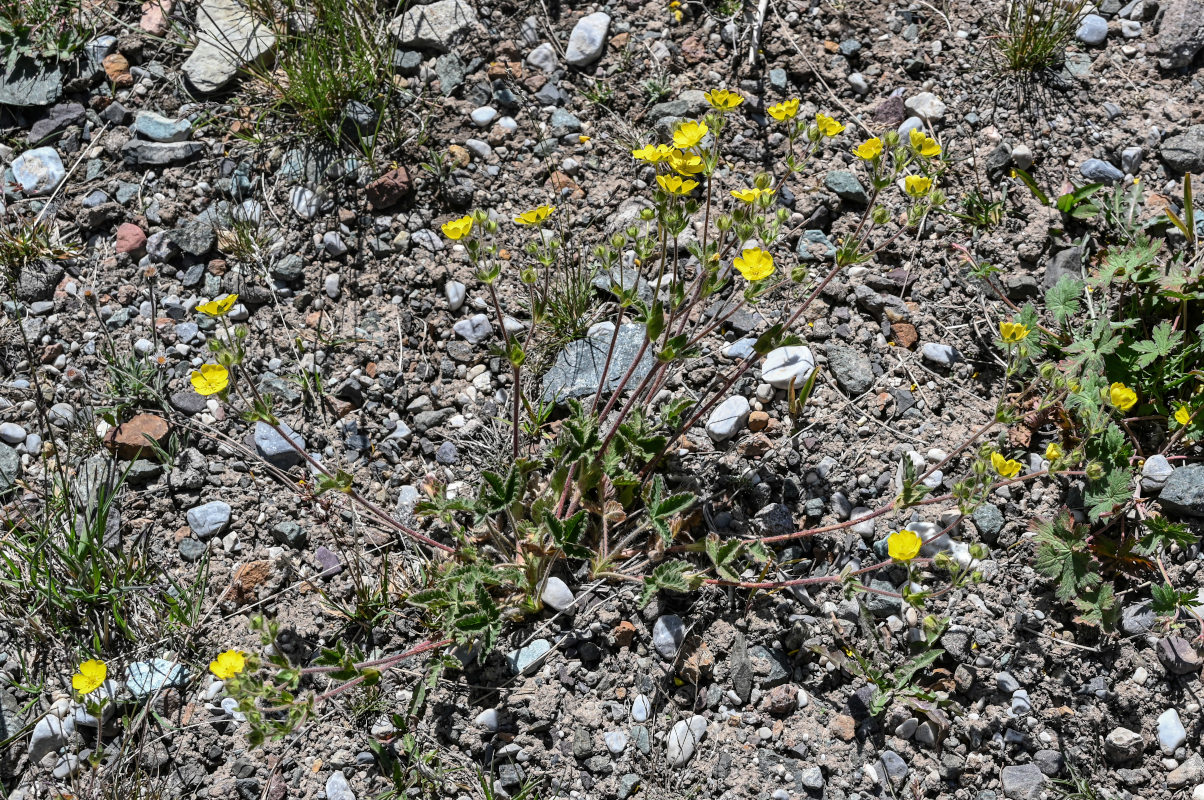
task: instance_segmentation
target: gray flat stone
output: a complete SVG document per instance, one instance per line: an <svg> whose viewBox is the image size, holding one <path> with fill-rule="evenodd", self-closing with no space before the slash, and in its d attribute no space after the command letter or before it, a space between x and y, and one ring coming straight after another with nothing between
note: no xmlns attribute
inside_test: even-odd
<svg viewBox="0 0 1204 800"><path fill-rule="evenodd" d="M441 0L427 5L417 5L394 19L388 29L396 37L401 48L421 48L444 52L449 51L452 42L459 34L477 23L477 16L472 4L463 0Z"/></svg>
<svg viewBox="0 0 1204 800"><path fill-rule="evenodd" d="M194 88L203 93L210 93L221 89L234 78L239 69L257 60L274 47L276 39L268 27L258 22L248 10L235 0L207 0L197 9L196 20L198 28L197 45L183 66L182 71Z"/></svg>
<svg viewBox="0 0 1204 800"><path fill-rule="evenodd" d="M589 337L571 342L558 354L551 368L544 376L542 398L544 402L564 402L571 398L591 397L605 376L604 392L613 391L633 362L644 340L645 330L643 325L628 323L620 327L609 372L603 377L610 337ZM652 368L654 362L651 345L645 352L633 373L629 385L632 389Z"/></svg>

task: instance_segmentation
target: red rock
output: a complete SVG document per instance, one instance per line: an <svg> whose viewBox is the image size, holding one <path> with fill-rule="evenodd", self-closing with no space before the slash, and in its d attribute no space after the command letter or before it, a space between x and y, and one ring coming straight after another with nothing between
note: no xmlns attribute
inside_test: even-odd
<svg viewBox="0 0 1204 800"><path fill-rule="evenodd" d="M892 337L895 343L900 346L910 349L914 347L918 340L918 333L914 325L904 322L898 322L891 325Z"/></svg>
<svg viewBox="0 0 1204 800"><path fill-rule="evenodd" d="M142 5L142 14L139 27L145 32L153 36L163 36L167 31L169 26L168 19L174 5L174 0L146 0Z"/></svg>
<svg viewBox="0 0 1204 800"><path fill-rule="evenodd" d="M585 194L576 182L565 173L561 171L556 171L551 174L545 184L544 189L555 192L558 197L563 190L567 189L571 198L575 200L579 200L584 198Z"/></svg>
<svg viewBox="0 0 1204 800"><path fill-rule="evenodd" d="M636 628L630 621L624 620L617 625L612 631L612 635L616 647L621 648L628 648L632 645L636 632Z"/></svg>
<svg viewBox="0 0 1204 800"><path fill-rule="evenodd" d="M854 719L847 715L837 715L832 720L828 727L832 734L842 741L849 742L855 737L856 724Z"/></svg>
<svg viewBox="0 0 1204 800"><path fill-rule="evenodd" d="M761 411L753 411L750 415L747 423L749 430L756 432L762 430L768 426L770 419L768 413Z"/></svg>
<svg viewBox="0 0 1204 800"><path fill-rule="evenodd" d="M259 587L265 584L271 576L272 572L271 561L261 560L244 564L238 567L234 575L230 588L230 596L236 606L242 606L256 599Z"/></svg>
<svg viewBox="0 0 1204 800"><path fill-rule="evenodd" d="M412 184L405 168L399 167L386 173L368 185L366 189L367 200L372 208L377 210L389 207L398 203L410 192Z"/></svg>
<svg viewBox="0 0 1204 800"><path fill-rule="evenodd" d="M150 451L151 446L147 438L161 446L169 433L169 424L162 418L153 414L140 414L110 430L105 437L105 445L121 459L133 460Z"/></svg>
<svg viewBox="0 0 1204 800"><path fill-rule="evenodd" d="M797 708L798 698L798 689L790 684L784 684L772 688L765 697L765 707L768 712L776 716L784 716L790 714Z"/></svg>
<svg viewBox="0 0 1204 800"><path fill-rule="evenodd" d="M118 226L116 233L116 251L119 253L138 254L144 249L147 239L145 232L135 224L126 222Z"/></svg>
<svg viewBox="0 0 1204 800"><path fill-rule="evenodd" d="M129 61L119 53L113 53L103 59L102 64L108 78L118 88L130 87L133 83L133 77L129 70Z"/></svg>

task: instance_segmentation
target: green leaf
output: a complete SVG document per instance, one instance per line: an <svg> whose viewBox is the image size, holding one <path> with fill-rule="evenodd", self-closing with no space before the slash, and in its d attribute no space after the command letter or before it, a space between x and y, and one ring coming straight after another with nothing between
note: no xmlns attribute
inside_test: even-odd
<svg viewBox="0 0 1204 800"><path fill-rule="evenodd" d="M1038 186L1032 177L1024 170L1017 168L1013 170L1014 176L1020 179L1029 189L1037 200L1043 205L1048 206L1051 204L1048 197Z"/></svg>
<svg viewBox="0 0 1204 800"><path fill-rule="evenodd" d="M1095 570L1093 558L1087 546L1088 526L1076 524L1067 510L1053 520L1038 521L1035 525L1036 560L1033 567L1042 575L1055 581L1055 595L1059 601L1066 602L1079 593L1099 584L1102 579Z"/></svg>
<svg viewBox="0 0 1204 800"><path fill-rule="evenodd" d="M1187 548L1196 542L1199 537L1193 533L1184 525L1171 522L1164 517L1151 517L1144 522L1148 531L1139 541L1135 547L1135 551L1141 555L1152 556L1160 552L1168 552L1172 546L1177 545L1182 548Z"/></svg>
<svg viewBox="0 0 1204 800"><path fill-rule="evenodd" d="M692 573L690 566L687 562L676 560L661 563L651 573L644 575L644 584L639 603L640 608L644 606L661 590L669 590L681 592L687 592L700 586L703 580L702 576Z"/></svg>
<svg viewBox="0 0 1204 800"><path fill-rule="evenodd" d="M1136 363L1139 368L1146 368L1156 360L1168 358L1181 345L1185 335L1183 331L1174 331L1169 321L1163 320L1152 331L1153 339L1133 343L1132 348L1138 355Z"/></svg>
<svg viewBox="0 0 1204 800"><path fill-rule="evenodd" d="M1046 292L1045 301L1046 307L1059 325L1063 325L1080 312L1081 306L1080 299L1084 286L1083 282L1069 275L1062 275L1056 285Z"/></svg>

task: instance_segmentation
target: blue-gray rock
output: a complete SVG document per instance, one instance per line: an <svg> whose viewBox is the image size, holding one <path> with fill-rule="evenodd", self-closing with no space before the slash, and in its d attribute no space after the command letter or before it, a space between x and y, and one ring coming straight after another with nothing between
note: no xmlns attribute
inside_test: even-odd
<svg viewBox="0 0 1204 800"><path fill-rule="evenodd" d="M356 796L342 771L334 771L328 779L325 785L325 792L327 800L356 800Z"/></svg>
<svg viewBox="0 0 1204 800"><path fill-rule="evenodd" d="M1094 182L1111 184L1123 179L1124 173L1110 163L1093 157L1082 162L1080 166L1080 173L1086 178Z"/></svg>
<svg viewBox="0 0 1204 800"><path fill-rule="evenodd" d="M1204 171L1204 125L1195 125L1188 128L1185 132L1165 139L1160 146L1160 154L1163 160L1175 171L1179 173L1196 173Z"/></svg>
<svg viewBox="0 0 1204 800"><path fill-rule="evenodd" d="M761 663L763 667L754 669L755 673L763 674L759 682L762 690L767 690L786 683L791 679L792 669L786 654L776 649L770 649L760 644L748 649L749 662L756 661Z"/></svg>
<svg viewBox="0 0 1204 800"><path fill-rule="evenodd" d="M471 121L478 127L483 128L487 127L496 119L498 112L494 108L487 106L483 106L473 110L470 114Z"/></svg>
<svg viewBox="0 0 1204 800"><path fill-rule="evenodd" d="M936 364L943 366L948 367L961 360L961 356L956 349L949 345L932 342L928 342L923 345L921 352L923 358Z"/></svg>
<svg viewBox="0 0 1204 800"><path fill-rule="evenodd" d="M993 504L985 503L977 508L972 514L972 518L982 538L988 543L993 543L1004 525L1004 518L1000 509Z"/></svg>
<svg viewBox="0 0 1204 800"><path fill-rule="evenodd" d="M562 108L557 108L552 112L550 123L553 134L558 136L567 133L578 132L582 130L582 123L574 115Z"/></svg>
<svg viewBox="0 0 1204 800"><path fill-rule="evenodd" d="M730 397L713 409L705 425L705 430L713 441L717 443L731 438L743 428L750 414L751 410L749 401L741 395L735 395Z"/></svg>
<svg viewBox="0 0 1204 800"><path fill-rule="evenodd" d="M1162 509L1172 514L1196 517L1204 517L1204 464L1192 464L1175 469L1164 483L1160 497Z"/></svg>
<svg viewBox="0 0 1204 800"><path fill-rule="evenodd" d="M609 371L603 376L610 339L602 337L590 337L570 342L556 357L552 366L543 378L543 390L541 396L544 402L565 402L571 398L580 398L593 395L605 378L604 392L614 390L628 369L633 364L645 337L644 325L629 323L620 326ZM645 377L655 363L652 354L646 350L635 369L629 384L633 386Z"/></svg>
<svg viewBox="0 0 1204 800"><path fill-rule="evenodd" d="M788 78L786 70L779 67L770 70L769 77L771 86L780 91L785 90L787 86L787 82Z"/></svg>
<svg viewBox="0 0 1204 800"><path fill-rule="evenodd" d="M822 230L804 230L800 236L796 248L796 253L803 262L810 263L827 262L835 258L837 250L835 246Z"/></svg>
<svg viewBox="0 0 1204 800"><path fill-rule="evenodd" d="M1078 40L1089 45L1100 45L1106 40L1108 33L1108 27L1107 20L1096 14L1087 14L1081 20L1075 35Z"/></svg>
<svg viewBox="0 0 1204 800"><path fill-rule="evenodd" d="M600 58L606 46L611 19L609 15L603 12L595 12L579 20L571 32L568 45L565 52L566 61L572 66L581 67L588 66Z"/></svg>
<svg viewBox="0 0 1204 800"><path fill-rule="evenodd" d="M507 663L514 674L521 674L547 654L551 649L551 643L545 639L536 639L526 645L506 654Z"/></svg>
<svg viewBox="0 0 1204 800"><path fill-rule="evenodd" d="M274 525L270 530L273 539L283 545L295 549L304 549L307 543L307 532L298 524L290 520L285 520Z"/></svg>
<svg viewBox="0 0 1204 800"><path fill-rule="evenodd" d="M684 623L677 615L668 614L660 616L653 625L652 638L654 647L661 656L666 659L671 659L675 657L679 648L684 640L686 631Z"/></svg>
<svg viewBox="0 0 1204 800"><path fill-rule="evenodd" d="M53 714L47 714L38 721L33 730L28 749L29 764L38 764L45 755L66 745L70 736L75 730L73 718L61 719ZM7 736L13 736L17 731L0 731Z"/></svg>
<svg viewBox="0 0 1204 800"><path fill-rule="evenodd" d="M399 46L403 48L419 48L447 52L455 39L460 33L477 24L477 15L473 4L464 0L440 0L426 5L415 5L392 21L389 27L390 32L397 37Z"/></svg>
<svg viewBox="0 0 1204 800"><path fill-rule="evenodd" d="M188 669L182 664L157 658L150 661L135 662L126 666L126 688L135 699L145 699L165 688L173 687L177 688L186 685L188 677Z"/></svg>
<svg viewBox="0 0 1204 800"><path fill-rule="evenodd" d="M23 192L30 197L51 194L65 178L66 172L61 158L53 147L40 147L24 152L12 161L11 167L14 179Z"/></svg>
<svg viewBox="0 0 1204 800"><path fill-rule="evenodd" d="M453 331L461 336L471 344L478 345L485 341L494 332L488 316L484 314L476 314L468 319L459 321L453 325Z"/></svg>
<svg viewBox="0 0 1204 800"><path fill-rule="evenodd" d="M894 750L883 750L876 765L879 779L882 783L897 787L902 784L909 771L907 763Z"/></svg>
<svg viewBox="0 0 1204 800"><path fill-rule="evenodd" d="M135 167L145 167L164 166L192 159L203 152L205 146L198 142L154 142L136 139L131 139L122 146L122 154L126 164Z"/></svg>
<svg viewBox="0 0 1204 800"><path fill-rule="evenodd" d="M231 518L232 508L227 502L215 500L193 508L188 511L186 516L188 524L193 533L199 540L204 541L223 532Z"/></svg>
<svg viewBox="0 0 1204 800"><path fill-rule="evenodd" d="M865 205L869 203L868 195L856 176L851 172L843 170L835 170L827 173L824 180L825 187L834 193L842 200L858 205Z"/></svg>
<svg viewBox="0 0 1204 800"><path fill-rule="evenodd" d="M177 546L177 549L181 559L187 563L193 563L199 561L208 550L206 544L194 538L189 537L181 540Z"/></svg>
<svg viewBox="0 0 1204 800"><path fill-rule="evenodd" d="M7 491L13 486L20 475L21 468L20 457L14 449L5 444L0 444L0 494Z"/></svg>
<svg viewBox="0 0 1204 800"><path fill-rule="evenodd" d="M561 578L553 576L547 579L541 597L542 602L557 611L563 611L571 606L575 599L573 593Z"/></svg>
<svg viewBox="0 0 1204 800"><path fill-rule="evenodd" d="M1174 468L1164 455L1156 454L1147 459L1142 469L1141 480L1141 488L1143 492L1148 494L1160 491L1174 472Z"/></svg>
<svg viewBox="0 0 1204 800"><path fill-rule="evenodd" d="M616 797L620 800L626 800L634 794L639 788L641 784L641 779L639 775L632 773L626 773L620 777L616 789Z"/></svg>
<svg viewBox="0 0 1204 800"><path fill-rule="evenodd" d="M1157 620L1157 615L1153 610L1149 600L1143 602L1128 605L1123 608L1120 623L1121 630L1132 636L1143 634L1151 630Z"/></svg>
<svg viewBox="0 0 1204 800"><path fill-rule="evenodd" d="M444 442L438 448L435 455L437 463L446 466L454 465L458 459L458 452L454 443L450 442Z"/></svg>
<svg viewBox="0 0 1204 800"><path fill-rule="evenodd" d="M828 364L839 387L854 398L870 390L874 382L874 375L871 362L867 356L859 350L839 343L829 343L825 348Z"/></svg>
<svg viewBox="0 0 1204 800"><path fill-rule="evenodd" d="M0 106L31 107L49 106L58 100L61 94L64 75L63 68L56 58L39 59L23 56L15 59L11 69L5 69L0 75Z"/></svg>
<svg viewBox="0 0 1204 800"><path fill-rule="evenodd" d="M1157 719L1157 736L1162 753L1166 756L1173 756L1176 750L1187 741L1187 733L1176 709L1171 708L1164 711Z"/></svg>
<svg viewBox="0 0 1204 800"><path fill-rule="evenodd" d="M1039 767L1033 763L1003 767L1001 773L1001 779L1004 796L1010 800L1036 800L1041 794L1046 784L1046 778Z"/></svg>
<svg viewBox="0 0 1204 800"><path fill-rule="evenodd" d="M526 59L527 63L539 69L549 75L554 72L559 66L556 52L550 43L545 42L532 50L528 55Z"/></svg>
<svg viewBox="0 0 1204 800"><path fill-rule="evenodd" d="M261 421L256 423L254 431L254 443L258 454L271 465L281 469L287 469L303 461L302 455L296 448L305 449L305 439L282 422L279 425L283 435L266 422ZM293 442L297 448L291 446L284 436Z"/></svg>
<svg viewBox="0 0 1204 800"><path fill-rule="evenodd" d="M186 140L191 136L192 124L188 119L172 119L148 110L140 110L130 130L138 137L155 142L181 142Z"/></svg>
<svg viewBox="0 0 1204 800"><path fill-rule="evenodd" d="M202 93L216 92L230 82L242 67L258 60L275 46L275 38L269 26L257 18L237 0L204 0L196 12L197 44L181 68L192 87Z"/></svg>

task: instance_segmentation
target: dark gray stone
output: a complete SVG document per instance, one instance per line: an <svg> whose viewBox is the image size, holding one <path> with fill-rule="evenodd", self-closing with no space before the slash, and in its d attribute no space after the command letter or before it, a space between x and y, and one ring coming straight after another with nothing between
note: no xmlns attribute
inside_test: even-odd
<svg viewBox="0 0 1204 800"><path fill-rule="evenodd" d="M729 672L732 681L733 689L743 703L747 703L750 699L753 686L753 673L752 666L749 656L746 638L742 632L737 632L729 657Z"/></svg>
<svg viewBox="0 0 1204 800"><path fill-rule="evenodd" d="M6 492L14 485L20 474L20 457L14 449L5 444L0 444L0 493Z"/></svg>
<svg viewBox="0 0 1204 800"><path fill-rule="evenodd" d="M1183 133L1168 138L1161 143L1160 153L1165 163L1178 173L1196 173L1204 171L1204 125L1195 125L1190 127Z"/></svg>
<svg viewBox="0 0 1204 800"><path fill-rule="evenodd" d="M611 337L592 337L570 342L557 356L552 367L544 377L542 399L546 402L556 401L563 402L569 399L591 396L605 377L604 392L613 391L635 359L645 337L645 327L638 324L625 324L620 327L609 372L603 377ZM632 375L629 386L634 387L652 368L654 360L650 346L644 353Z"/></svg>
<svg viewBox="0 0 1204 800"><path fill-rule="evenodd" d="M976 508L972 515L972 519L984 541L989 544L995 541L1005 522L1002 512L996 505L986 503Z"/></svg>
<svg viewBox="0 0 1204 800"><path fill-rule="evenodd" d="M1123 179L1124 175L1122 171L1111 164L1100 159L1091 158L1084 161L1080 166L1080 173L1086 178L1091 181L1100 183L1111 184Z"/></svg>
<svg viewBox="0 0 1204 800"><path fill-rule="evenodd" d="M30 128L28 140L32 143L41 143L43 139L60 132L73 125L82 125L85 118L85 108L78 103L62 103L52 107L46 117L34 123Z"/></svg>
<svg viewBox="0 0 1204 800"><path fill-rule="evenodd" d="M137 167L145 167L164 166L188 160L200 155L204 149L204 145L197 142L177 142L163 143L132 139L122 146L122 154L127 165Z"/></svg>
<svg viewBox="0 0 1204 800"><path fill-rule="evenodd" d="M760 686L763 691L786 683L792 678L792 667L787 656L778 650L758 645L749 649L750 659L762 662L762 666L768 668L767 672L760 680ZM759 674L762 670L757 668L755 671Z"/></svg>
<svg viewBox="0 0 1204 800"><path fill-rule="evenodd" d="M298 524L290 520L285 520L274 525L270 530L273 537L279 544L295 549L304 549L307 543L307 532Z"/></svg>
<svg viewBox="0 0 1204 800"><path fill-rule="evenodd" d="M874 376L869 358L857 349L837 343L830 343L825 348L828 364L838 385L842 389L852 397L856 397L870 390L873 386Z"/></svg>
<svg viewBox="0 0 1204 800"><path fill-rule="evenodd" d="M288 436L301 450L305 448L305 439L283 423L279 423L283 435L265 422L256 422L254 433L254 443L258 454L271 465L281 469L286 469L302 462L302 454L283 437Z"/></svg>
<svg viewBox="0 0 1204 800"><path fill-rule="evenodd" d="M1046 778L1039 766L1033 763L1004 767L1001 772L1001 779L1004 796L1010 800L1036 800L1040 795L1046 783Z"/></svg>
<svg viewBox="0 0 1204 800"><path fill-rule="evenodd" d="M841 200L858 205L866 205L870 202L868 195L856 176L852 172L841 170L836 170L827 173L824 180L825 187L836 194Z"/></svg>
<svg viewBox="0 0 1204 800"><path fill-rule="evenodd" d="M1196 517L1204 517L1204 464L1192 464L1175 469L1163 486L1160 498L1161 508L1172 514Z"/></svg>

